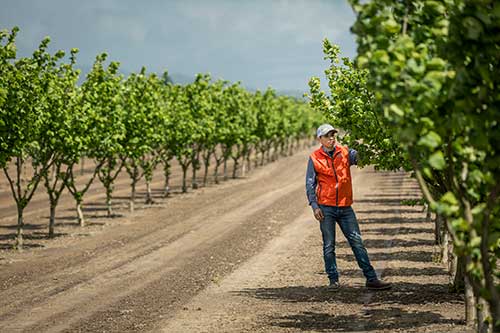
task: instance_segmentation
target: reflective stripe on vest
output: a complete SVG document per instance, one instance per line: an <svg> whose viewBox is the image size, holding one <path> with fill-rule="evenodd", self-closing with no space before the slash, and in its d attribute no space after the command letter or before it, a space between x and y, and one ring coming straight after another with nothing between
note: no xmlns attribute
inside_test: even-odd
<svg viewBox="0 0 500 333"><path fill-rule="evenodd" d="M316 192L318 204L333 206L352 206L352 184L349 159L349 152L347 147L337 146L334 154L331 158L321 147L315 151L310 155L316 172L317 184Z"/></svg>

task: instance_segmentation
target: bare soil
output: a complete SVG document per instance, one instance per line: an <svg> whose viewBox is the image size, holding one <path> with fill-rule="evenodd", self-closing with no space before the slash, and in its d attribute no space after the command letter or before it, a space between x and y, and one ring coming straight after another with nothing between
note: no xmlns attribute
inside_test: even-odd
<svg viewBox="0 0 500 333"><path fill-rule="evenodd" d="M117 217L104 218L102 192L96 188L88 198L87 211L90 224L84 228L76 227L72 201L64 198L58 211L57 239L46 239L47 207L40 193L27 216L27 249L21 253L11 250L15 219L7 194L0 195L1 215L0 225L0 332L358 332L465 332L463 296L448 292L446 268L435 259L438 250L434 245L432 223L427 222L421 206L403 206L401 200L421 197L417 184L405 173L377 172L370 168L353 169L355 202L354 206L372 263L382 278L393 283L392 290L375 292L364 289L364 279L341 232L337 232L337 255L341 278L341 289L333 292L326 289L327 279L323 268L320 230L306 202L304 179L308 151L304 151L252 171L245 177L162 199L160 195L162 181L158 178L153 185L157 195L153 206L140 205L135 213L128 213L126 203L128 192L126 177L119 181L116 201Z"/></svg>

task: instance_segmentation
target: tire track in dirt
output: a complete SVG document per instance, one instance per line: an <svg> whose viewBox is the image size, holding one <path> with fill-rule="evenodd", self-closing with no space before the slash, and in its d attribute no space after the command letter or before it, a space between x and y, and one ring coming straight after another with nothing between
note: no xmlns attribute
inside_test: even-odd
<svg viewBox="0 0 500 333"><path fill-rule="evenodd" d="M249 260L218 284L212 285L195 297L186 305L185 310L177 312L172 318L161 321L152 331L157 332L272 332L279 330L275 327L260 328L254 324L271 313L279 312L280 303L266 304L257 304L247 298L248 294L252 294L254 290L266 289L283 283L288 284L284 289L294 289L294 280L303 280L304 276L311 276L314 271L309 271L298 266L294 257L310 257L310 262L317 262L321 257L320 251L311 257L310 250L304 248L306 240L315 237L320 238L318 222L314 220L310 207L305 205L298 217L283 228L281 233L270 242L266 246L260 253ZM352 168L355 192L355 198L362 197L370 190L369 186L379 179L366 172ZM315 298L317 290L310 295L306 289L301 295L304 299ZM337 226L337 247L343 242L341 233ZM287 276L291 274L296 274L300 271L303 276ZM338 260L341 274L342 274L342 260ZM325 288L320 288L323 293L329 293ZM322 270L315 274L325 275ZM326 284L327 279L322 277L322 282Z"/></svg>
<svg viewBox="0 0 500 333"><path fill-rule="evenodd" d="M258 194L253 188L257 189L267 185L268 179L262 177L267 172L271 176L276 177L273 173L277 170L278 164L272 164L267 166L265 170L256 169L255 176L244 180L225 182L218 185L218 189L201 189L197 192L175 195L164 200L164 204L156 205L151 209L162 210L162 220L154 219L150 221L148 217L148 211L140 210L133 214L129 214L128 220L145 219L134 226L129 226L115 228L110 238L103 234L102 242L97 242L93 239L82 240L77 249L65 248L65 257L71 257L72 261L64 261L65 267L58 259L61 249L47 249L43 254L37 257L36 277L40 279L43 275L53 273L54 269L53 265L57 265L57 270L68 269L78 265L92 265L93 253L112 254L116 251L120 251L115 257L123 255L125 251L134 253L139 256L151 247L160 247L180 237L183 233L193 231L189 228L196 228L198 220L190 218L194 214L190 197L206 190L212 191L212 195L206 196L203 200L204 209L202 213L207 216L216 216L229 210L240 201L248 200ZM31 282L34 271L28 266L14 271L15 277L9 276L7 271L3 271L0 291L10 289L16 284ZM168 235L157 236L158 232L168 227L169 231ZM279 177L290 177L290 172L279 172ZM239 192L238 197L230 197L234 191ZM223 200L227 205L218 206ZM120 250L126 243L128 248ZM105 256L104 261L110 259ZM152 244L147 247L143 244ZM138 244L134 249L133 244ZM24 290L25 286L19 286Z"/></svg>
<svg viewBox="0 0 500 333"><path fill-rule="evenodd" d="M156 332L250 332L256 328L248 326L248 321L252 321L254 317L252 311L238 294L242 290L252 289L257 285L263 285L266 278L277 273L276 267L279 267L282 259L300 251L304 240L315 231L304 226L315 222L311 220L311 213L310 208L306 207L299 216L286 226L280 235L268 243L264 249L219 283L211 285L197 296L172 318L160 321L151 331Z"/></svg>

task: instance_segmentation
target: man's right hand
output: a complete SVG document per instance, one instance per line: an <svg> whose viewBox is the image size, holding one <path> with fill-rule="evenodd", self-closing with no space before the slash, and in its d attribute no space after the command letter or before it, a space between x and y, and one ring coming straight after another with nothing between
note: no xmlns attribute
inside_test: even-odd
<svg viewBox="0 0 500 333"><path fill-rule="evenodd" d="M314 215L316 219L320 222L324 219L324 215L321 209L319 208L317 208L313 210Z"/></svg>

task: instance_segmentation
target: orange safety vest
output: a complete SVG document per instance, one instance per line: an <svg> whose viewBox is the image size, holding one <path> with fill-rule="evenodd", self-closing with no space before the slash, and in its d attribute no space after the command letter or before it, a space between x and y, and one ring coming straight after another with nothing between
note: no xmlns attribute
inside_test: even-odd
<svg viewBox="0 0 500 333"><path fill-rule="evenodd" d="M332 206L351 206L353 201L352 196L352 183L350 170L349 151L347 147L337 146L332 158L324 151L322 146L310 155L312 160L316 174L317 182L316 193L318 204Z"/></svg>

